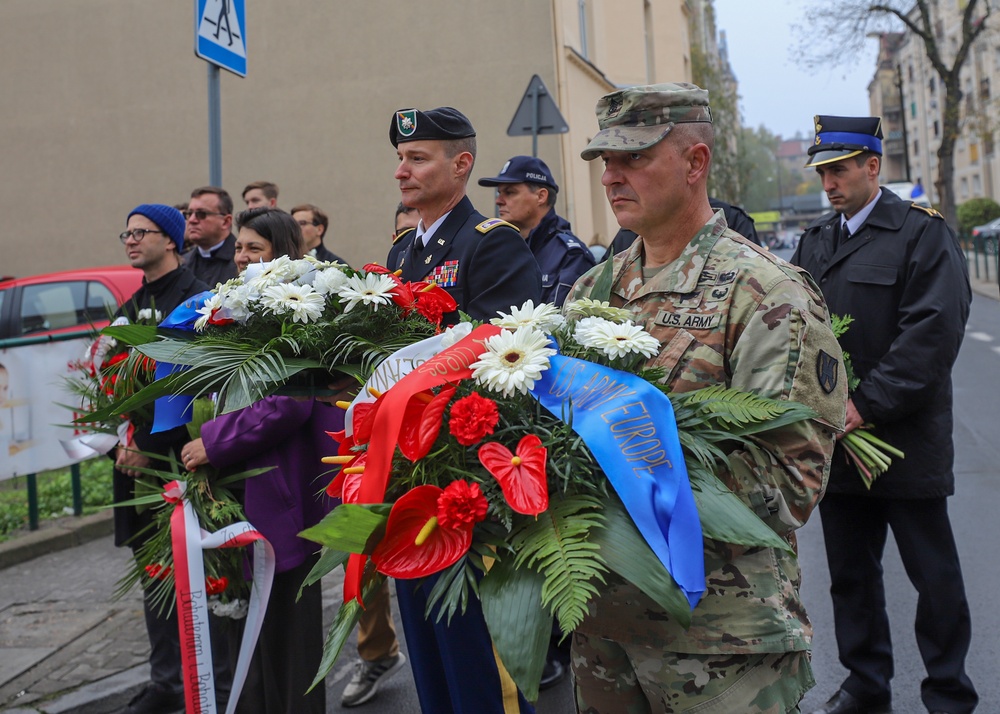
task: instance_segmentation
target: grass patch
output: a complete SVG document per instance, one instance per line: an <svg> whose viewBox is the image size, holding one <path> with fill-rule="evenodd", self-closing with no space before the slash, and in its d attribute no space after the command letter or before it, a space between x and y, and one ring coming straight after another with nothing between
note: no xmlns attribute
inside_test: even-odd
<svg viewBox="0 0 1000 714"><path fill-rule="evenodd" d="M70 467L37 474L39 510L39 519L43 520L67 515L66 509L72 509L73 504ZM93 513L112 502L112 460L100 457L80 463L83 513ZM7 540L12 532L28 525L27 477L20 476L0 482L0 542Z"/></svg>

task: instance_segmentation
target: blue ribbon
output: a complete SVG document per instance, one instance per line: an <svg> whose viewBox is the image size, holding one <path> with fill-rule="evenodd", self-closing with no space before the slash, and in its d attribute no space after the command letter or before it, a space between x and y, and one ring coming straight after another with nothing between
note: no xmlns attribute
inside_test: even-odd
<svg viewBox="0 0 1000 714"><path fill-rule="evenodd" d="M191 422L193 397L176 395L158 398L154 404L154 417L151 432L156 433L169 430ZM174 309L158 326L159 328L176 329L192 331L195 321L201 316L197 311L214 293L210 291L205 291L188 299ZM155 378L159 380L187 368L173 363L158 362L155 371Z"/></svg>
<svg viewBox="0 0 1000 714"><path fill-rule="evenodd" d="M572 428L584 441L605 473L643 537L684 593L693 610L705 590L704 552L701 526L684 461L671 402L664 393L640 377L579 359L558 355L551 358L551 366L536 383L530 394L554 416L572 424Z"/></svg>

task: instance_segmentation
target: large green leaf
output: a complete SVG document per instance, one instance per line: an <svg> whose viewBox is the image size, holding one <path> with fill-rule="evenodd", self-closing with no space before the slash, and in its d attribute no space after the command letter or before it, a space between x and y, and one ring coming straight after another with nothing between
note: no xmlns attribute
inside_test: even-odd
<svg viewBox="0 0 1000 714"><path fill-rule="evenodd" d="M594 300L606 302L610 301L610 297L612 292L614 277L614 249L612 245L609 245L601 271L598 274L589 294L589 298Z"/></svg>
<svg viewBox="0 0 1000 714"><path fill-rule="evenodd" d="M324 642L323 652L319 669L308 691L320 684L333 667L337 660L343 648L357 624L363 612L361 605L355 599L341 605ZM374 577L364 589L363 599L368 602L386 580L385 576L376 573Z"/></svg>
<svg viewBox="0 0 1000 714"><path fill-rule="evenodd" d="M701 469L691 469L688 474L691 480L693 493L701 521L704 536L713 540L752 547L768 547L792 552L791 545L771 529L746 505L713 474Z"/></svg>
<svg viewBox="0 0 1000 714"><path fill-rule="evenodd" d="M303 531L299 535L329 548L350 553L370 553L374 546L373 535L379 535L388 518L383 508L377 510L373 507L353 504L341 504L325 516L320 523Z"/></svg>
<svg viewBox="0 0 1000 714"><path fill-rule="evenodd" d="M496 562L480 583L479 590L483 613L497 652L506 669L527 699L534 702L538 696L538 687L545 661L552 625L552 617L542 605L541 594L545 577L529 568L516 566L510 557Z"/></svg>
<svg viewBox="0 0 1000 714"><path fill-rule="evenodd" d="M135 346L151 342L157 338L157 329L155 325L133 324L117 325L105 327L100 333L106 335L129 345Z"/></svg>
<svg viewBox="0 0 1000 714"><path fill-rule="evenodd" d="M688 601L666 569L645 541L619 500L615 498L609 500L604 509L605 522L603 527L593 529L590 539L600 547L600 553L609 568L637 587L685 627L690 624L690 607Z"/></svg>
<svg viewBox="0 0 1000 714"><path fill-rule="evenodd" d="M301 597L303 589L317 582L338 567L345 564L349 558L350 553L336 550L324 547L321 551L320 557L307 576L299 590L296 599L297 600Z"/></svg>

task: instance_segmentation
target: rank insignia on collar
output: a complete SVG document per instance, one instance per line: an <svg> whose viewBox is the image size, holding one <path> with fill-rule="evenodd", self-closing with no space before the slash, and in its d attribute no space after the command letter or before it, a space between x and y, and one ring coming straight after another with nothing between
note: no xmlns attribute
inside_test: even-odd
<svg viewBox="0 0 1000 714"><path fill-rule="evenodd" d="M440 239L437 239L437 244L440 245L445 245L446 241L442 238L438 238Z"/></svg>
<svg viewBox="0 0 1000 714"><path fill-rule="evenodd" d="M837 386L838 380L838 360L834 357L822 350L820 350L817 357L816 367L816 371L820 386L825 394L831 394Z"/></svg>
<svg viewBox="0 0 1000 714"><path fill-rule="evenodd" d="M397 130L400 136L405 137L409 137L413 135L417 127L417 112L414 108L410 110L402 111L397 112L396 117Z"/></svg>
<svg viewBox="0 0 1000 714"><path fill-rule="evenodd" d="M432 260L433 256L432 255L428 255L424 260L425 264L430 264Z"/></svg>

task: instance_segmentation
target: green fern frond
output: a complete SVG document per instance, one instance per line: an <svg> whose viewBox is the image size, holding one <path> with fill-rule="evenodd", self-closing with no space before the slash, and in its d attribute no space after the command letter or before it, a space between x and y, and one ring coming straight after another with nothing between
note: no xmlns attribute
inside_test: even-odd
<svg viewBox="0 0 1000 714"><path fill-rule="evenodd" d="M589 540L590 529L603 527L602 502L590 496L577 495L550 504L550 508L535 519L525 518L511 537L511 544L516 556L515 567L531 567L545 577L541 595L543 605L555 615L564 631L570 631L578 627L587 612L587 603L598 594L596 582L604 583L607 569L599 552L600 547Z"/></svg>

